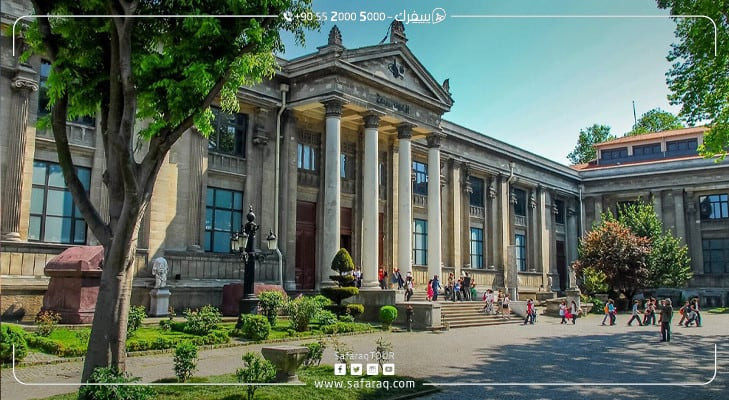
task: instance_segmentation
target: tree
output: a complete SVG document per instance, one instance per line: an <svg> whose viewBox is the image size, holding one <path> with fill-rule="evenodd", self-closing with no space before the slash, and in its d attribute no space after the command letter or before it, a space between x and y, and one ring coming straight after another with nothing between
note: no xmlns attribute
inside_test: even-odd
<svg viewBox="0 0 729 400"><path fill-rule="evenodd" d="M729 8L729 0L701 1L677 0L657 0L658 8L670 9L671 15L690 15L705 16L712 19L713 23L706 18L676 18L677 26L675 32L678 42L673 44L667 58L673 65L667 74L667 83L671 92L669 99L672 104L681 104L680 116L691 125L706 121L710 122L711 128L705 135L700 151L706 157L716 156L723 160L729 150L729 71ZM715 54L715 43L719 43ZM716 42L714 24L716 24Z"/></svg>
<svg viewBox="0 0 729 400"><path fill-rule="evenodd" d="M641 116L634 125L631 131L627 132L624 136L631 136L654 132L658 132L667 130L680 129L684 127L679 118L669 112L664 111L659 108L655 108L641 115Z"/></svg>
<svg viewBox="0 0 729 400"><path fill-rule="evenodd" d="M321 288L321 294L338 304L336 309L338 314L344 314L346 308L341 307L341 302L345 299L359 294L358 288L354 287L355 277L351 274L355 267L349 252L345 248L340 248L333 259L331 265L331 269L339 273L336 275L332 275L329 277L339 285L336 287Z"/></svg>
<svg viewBox="0 0 729 400"><path fill-rule="evenodd" d="M627 228L616 221L603 220L601 224L587 234L579 245L579 258L573 265L577 275L581 278L588 267L605 274L605 281L610 292L623 294L628 299L632 298L639 288L645 287L649 274L647 263L651 248L650 241L646 238L636 236Z"/></svg>
<svg viewBox="0 0 729 400"><path fill-rule="evenodd" d="M567 157L573 164L585 163L590 161L596 159L597 155L596 149L592 146L616 138L610 134L610 127L605 125L594 124L591 126L580 130L580 131L577 143L574 149Z"/></svg>
<svg viewBox="0 0 729 400"><path fill-rule="evenodd" d="M638 236L647 238L651 245L651 251L647 261L649 273L645 286L654 288L663 287L682 287L692 278L691 261L688 255L688 249L686 245L682 245L679 239L673 236L671 232L664 229L662 223L655 212L653 204L638 201L618 208L618 222L629 229Z"/></svg>
<svg viewBox="0 0 729 400"><path fill-rule="evenodd" d="M310 10L310 0L272 0L265 2L250 2L242 0L169 2L147 0L115 1L33 0L37 19L23 33L30 48L24 55L40 54L51 61L52 69L47 82L51 109L49 120L66 183L77 206L95 237L104 246L104 265L82 380L86 381L96 367L112 366L124 371L126 358L126 329L138 228L149 203L158 173L172 145L194 125L204 136L212 132L210 105L218 98L224 111L238 111L237 91L239 87L273 75L276 65L273 52L284 50L278 31L291 30L299 43L303 43L304 29L316 27L316 22L261 17L287 11L297 15ZM99 115L100 137L105 153L104 183L108 191L109 223L105 222L89 198L74 170L66 132L66 120L87 115ZM255 15L260 17L143 18L138 15ZM60 18L42 16L55 15L110 15L114 17ZM142 152L137 139L148 141Z"/></svg>

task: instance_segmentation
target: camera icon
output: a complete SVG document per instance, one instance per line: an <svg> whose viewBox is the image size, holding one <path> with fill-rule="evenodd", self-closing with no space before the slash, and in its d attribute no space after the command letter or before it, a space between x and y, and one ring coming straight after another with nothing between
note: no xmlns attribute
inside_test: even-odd
<svg viewBox="0 0 729 400"><path fill-rule="evenodd" d="M387 363L382 365L382 374L385 375L395 375L395 368L394 364L390 363Z"/></svg>
<svg viewBox="0 0 729 400"><path fill-rule="evenodd" d="M335 363L334 366L334 374L338 376L341 376L346 375L347 369L347 365L343 363Z"/></svg>

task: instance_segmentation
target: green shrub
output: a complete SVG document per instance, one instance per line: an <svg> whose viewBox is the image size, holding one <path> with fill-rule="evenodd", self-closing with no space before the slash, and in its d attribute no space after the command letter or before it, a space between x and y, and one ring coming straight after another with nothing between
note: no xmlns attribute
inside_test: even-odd
<svg viewBox="0 0 729 400"><path fill-rule="evenodd" d="M386 305L381 307L379 314L380 321L383 325L383 329L389 329L392 323L397 317L398 313L396 308L390 305Z"/></svg>
<svg viewBox="0 0 729 400"><path fill-rule="evenodd" d="M359 294L359 289L350 285L349 287L329 287L321 288L321 293L329 299L330 299L339 306L343 300L348 298Z"/></svg>
<svg viewBox="0 0 729 400"><path fill-rule="evenodd" d="M309 343L304 345L308 348L307 354L303 362L303 366L306 368L314 365L319 366L326 346L325 342L321 341Z"/></svg>
<svg viewBox="0 0 729 400"><path fill-rule="evenodd" d="M587 295L581 295L581 302L588 303L592 303L593 305L592 309L591 309L590 313L597 314L603 314L604 310L605 302L595 297L585 296Z"/></svg>
<svg viewBox="0 0 729 400"><path fill-rule="evenodd" d="M90 333L91 333L90 329L79 329L73 331L74 335L78 340L80 342L85 345L88 345L88 343L90 339Z"/></svg>
<svg viewBox="0 0 729 400"><path fill-rule="evenodd" d="M239 315L236 322L235 329L242 329L243 325L244 325L245 321L251 314L239 314Z"/></svg>
<svg viewBox="0 0 729 400"><path fill-rule="evenodd" d="M176 345L174 357L174 366L175 374L180 382L185 382L191 377L196 368L198 357L197 347L192 343L188 341L184 341Z"/></svg>
<svg viewBox="0 0 729 400"><path fill-rule="evenodd" d="M279 291L265 291L258 294L259 302L259 306L261 307L263 315L267 317L271 326L275 326L278 313L283 307L285 300L284 295Z"/></svg>
<svg viewBox="0 0 729 400"><path fill-rule="evenodd" d="M141 325L143 321L147 316L146 312L146 308L143 306L130 306L127 321L127 332L128 334L132 333L138 329Z"/></svg>
<svg viewBox="0 0 729 400"><path fill-rule="evenodd" d="M256 341L263 340L267 339L270 334L271 328L269 321L265 316L261 315L252 315L246 319L242 329L245 338Z"/></svg>
<svg viewBox="0 0 729 400"><path fill-rule="evenodd" d="M591 267L586 267L581 270L581 284L580 286L583 291L589 295L597 293L607 293L608 289L608 284L606 283L607 277L604 272Z"/></svg>
<svg viewBox="0 0 729 400"><path fill-rule="evenodd" d="M313 298L303 296L287 302L285 308L294 329L298 332L302 332L308 330L308 326L311 321L318 313L321 309L320 303Z"/></svg>
<svg viewBox="0 0 729 400"><path fill-rule="evenodd" d="M358 327L359 326L355 323L341 322L337 322L336 324L323 326L320 328L323 334L332 334L345 333L356 332Z"/></svg>
<svg viewBox="0 0 729 400"><path fill-rule="evenodd" d="M321 325L331 325L337 323L337 317L333 312L326 310L320 310L317 315L316 318Z"/></svg>
<svg viewBox="0 0 729 400"><path fill-rule="evenodd" d="M217 328L217 326L222 320L222 315L218 309L210 305L206 305L198 310L193 310L187 309L184 313L187 320L184 330L185 332L197 335L206 335L211 331Z"/></svg>
<svg viewBox="0 0 729 400"><path fill-rule="evenodd" d="M360 315L364 313L364 305L362 304L358 304L355 303L351 304L347 304L346 306L346 310L347 314L348 314L355 318Z"/></svg>
<svg viewBox="0 0 729 400"><path fill-rule="evenodd" d="M318 304L320 308L324 309L325 308L332 305L332 301L328 298L320 294L313 297L312 300Z"/></svg>
<svg viewBox="0 0 729 400"><path fill-rule="evenodd" d="M244 367L237 370L236 375L239 382L246 383L267 383L273 381L276 375L276 370L271 362L263 359L258 355L254 353L248 352L242 358L244 362ZM257 387L256 385L246 386L247 398L248 400L252 400Z"/></svg>
<svg viewBox="0 0 729 400"><path fill-rule="evenodd" d="M81 346L75 345L67 346L63 343L57 342L48 338L36 335L27 335L26 338L29 347L36 348L43 352L56 355L62 357L76 357L84 355L86 352L86 348Z"/></svg>
<svg viewBox="0 0 729 400"><path fill-rule="evenodd" d="M15 346L15 361L17 363L23 360L27 354L28 350L28 345L26 341L26 334L22 328L7 324L2 324L0 327L0 361L3 363L12 363L13 359L13 343Z"/></svg>
<svg viewBox="0 0 729 400"><path fill-rule="evenodd" d="M91 400L145 400L153 397L153 392L151 388L147 386L125 385L116 386L108 385L91 385L89 386L82 386L79 391L79 398ZM97 367L92 373L88 382L91 383L125 383L136 382L141 379L137 377L131 378L124 374L118 371L115 367L107 368Z"/></svg>
<svg viewBox="0 0 729 400"><path fill-rule="evenodd" d="M34 321L38 328L37 333L38 335L46 337L50 335L54 330L56 325L60 322L62 318L60 314L52 311L43 311L39 312Z"/></svg>
<svg viewBox="0 0 729 400"><path fill-rule="evenodd" d="M353 316L348 314L343 314L345 315L340 315L338 318L340 322L351 323L355 322L354 321L354 317Z"/></svg>

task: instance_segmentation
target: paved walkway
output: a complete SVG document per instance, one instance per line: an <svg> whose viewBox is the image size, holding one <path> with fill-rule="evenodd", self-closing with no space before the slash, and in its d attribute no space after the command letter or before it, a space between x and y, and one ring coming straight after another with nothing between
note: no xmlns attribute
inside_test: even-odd
<svg viewBox="0 0 729 400"><path fill-rule="evenodd" d="M626 315L620 315L616 326L600 326L602 316L590 316L578 320L576 325L559 325L559 319L541 316L534 326L511 325L455 329L447 332L387 333L342 337L341 341L347 344L357 353L368 353L375 350L375 341L381 336L394 344L396 373L422 378L434 383L457 384L441 388L442 392L426 398L433 399L554 399L565 400L604 399L726 399L729 392L729 315L712 315L704 312L704 328L673 327L674 334L671 344L660 343L658 327L625 327ZM255 345L206 351L201 353L197 376L231 373L242 364L241 355L247 351L258 351L262 345ZM19 379L25 382L78 382L82 365L75 362L55 365L29 367L16 370ZM153 356L129 358L129 372L148 381L173 376L172 353ZM14 381L10 369L3 369L1 398L19 400L44 397L53 394L74 391L75 387L43 386L22 386ZM687 386L638 386L633 383L683 384L708 382L714 374L714 344L718 345L718 372L715 379L707 385ZM539 386L544 382L557 384L565 382L606 384L602 386ZM323 363L333 364L334 353L330 346L325 353ZM484 383L519 383L505 386L467 384Z"/></svg>

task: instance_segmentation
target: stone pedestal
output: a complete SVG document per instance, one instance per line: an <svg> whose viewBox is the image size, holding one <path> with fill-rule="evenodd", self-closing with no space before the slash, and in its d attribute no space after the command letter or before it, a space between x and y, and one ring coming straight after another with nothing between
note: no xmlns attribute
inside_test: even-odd
<svg viewBox="0 0 729 400"><path fill-rule="evenodd" d="M269 361L275 366L277 371L276 382L289 383L301 383L296 374L296 370L304 360L308 352L308 348L303 346L275 346L271 347L264 347L260 350L264 358Z"/></svg>
<svg viewBox="0 0 729 400"><path fill-rule="evenodd" d="M169 299L171 292L166 288L156 288L150 291L150 305L149 314L150 316L159 317L167 316L169 308Z"/></svg>
<svg viewBox="0 0 729 400"><path fill-rule="evenodd" d="M580 295L581 293L580 289L577 287L573 287L575 288L568 289L565 291L566 297L566 299L568 307L570 306L572 301L574 300L577 305L577 307L580 307L581 301Z"/></svg>
<svg viewBox="0 0 729 400"><path fill-rule="evenodd" d="M51 277L47 292L44 297L42 311L51 311L59 313L62 318L62 323L69 324L92 323L102 274L101 266L104 256L103 246L81 246L69 248L49 261L44 270L45 274Z"/></svg>

